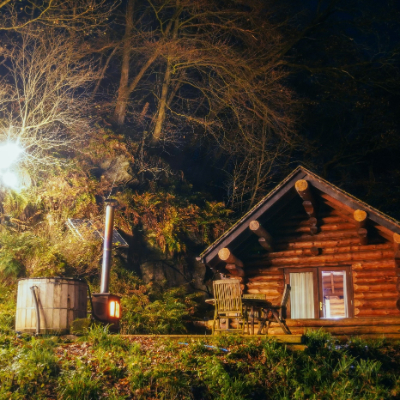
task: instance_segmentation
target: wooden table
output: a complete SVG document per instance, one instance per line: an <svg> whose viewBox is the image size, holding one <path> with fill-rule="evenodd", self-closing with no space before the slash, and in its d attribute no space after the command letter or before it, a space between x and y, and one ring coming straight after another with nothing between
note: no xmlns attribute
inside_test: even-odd
<svg viewBox="0 0 400 400"><path fill-rule="evenodd" d="M275 319L279 324L285 333L291 334L289 333L287 328L282 322L279 318L277 311L280 307L275 307L268 301L264 299L258 299L242 297L242 303L245 309L245 311L250 310L249 316L251 329L251 334L254 335L255 315L255 311L259 313L258 319L259 323L259 328L257 332L257 336L261 334L263 328L266 324L268 316L266 310L270 310L272 313ZM205 302L211 305L215 305L215 299L206 299Z"/></svg>
<svg viewBox="0 0 400 400"><path fill-rule="evenodd" d="M259 312L258 313L259 328L257 332L257 336L261 334L263 326L266 324L267 316L264 310L272 307L272 304L268 301L264 299L244 298L246 297L242 298L242 303L246 311L250 308L249 319L250 319L251 333L253 336L255 333L254 329L255 321L255 312ZM262 315L264 312L264 319Z"/></svg>

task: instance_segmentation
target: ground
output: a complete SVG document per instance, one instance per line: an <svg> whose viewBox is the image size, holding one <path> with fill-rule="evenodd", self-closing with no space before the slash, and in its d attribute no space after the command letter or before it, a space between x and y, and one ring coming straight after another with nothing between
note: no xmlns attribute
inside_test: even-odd
<svg viewBox="0 0 400 400"><path fill-rule="evenodd" d="M0 399L213 399L400 399L400 366L397 360L400 353L400 345L383 341L366 342L354 338L345 343L339 343L326 334L317 331L306 336L307 346L304 351L291 350L285 345L272 340L256 338L252 339L229 336L191 340L143 337L131 339L116 335L109 335L99 326L80 338L62 337L50 337L36 338L28 336L1 336Z"/></svg>

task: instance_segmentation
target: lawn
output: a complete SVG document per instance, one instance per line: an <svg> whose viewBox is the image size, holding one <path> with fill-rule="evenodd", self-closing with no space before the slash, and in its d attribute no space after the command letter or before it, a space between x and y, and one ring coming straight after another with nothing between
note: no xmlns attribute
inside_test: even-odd
<svg viewBox="0 0 400 400"><path fill-rule="evenodd" d="M307 334L307 348L303 351L291 351L285 345L269 340L255 338L250 340L232 336L217 337L212 339L182 341L174 339L141 338L129 339L114 335L108 335L104 328L94 327L84 336L72 340L60 337L37 338L26 336L19 338L8 335L0 336L1 363L0 368L0 399L190 399L400 399L400 365L398 361L400 345L377 341L369 343L354 338L346 343L339 344L328 335L318 332Z"/></svg>

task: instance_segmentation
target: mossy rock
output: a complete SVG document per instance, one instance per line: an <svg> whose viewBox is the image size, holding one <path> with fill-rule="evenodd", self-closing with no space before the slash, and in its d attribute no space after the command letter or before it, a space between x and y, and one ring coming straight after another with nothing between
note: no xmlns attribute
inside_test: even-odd
<svg viewBox="0 0 400 400"><path fill-rule="evenodd" d="M92 323L91 319L89 318L78 318L73 321L70 330L71 334L77 335L81 335L87 332Z"/></svg>

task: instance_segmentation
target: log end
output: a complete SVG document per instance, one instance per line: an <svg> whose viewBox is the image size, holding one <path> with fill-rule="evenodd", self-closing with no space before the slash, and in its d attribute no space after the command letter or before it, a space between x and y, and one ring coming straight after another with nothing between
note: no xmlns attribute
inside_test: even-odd
<svg viewBox="0 0 400 400"><path fill-rule="evenodd" d="M225 261L230 257L231 253L229 249L227 248L222 248L218 253L218 257L223 261Z"/></svg>
<svg viewBox="0 0 400 400"><path fill-rule="evenodd" d="M400 244L400 234L396 233L394 233L393 236L394 243L399 244Z"/></svg>
<svg viewBox="0 0 400 400"><path fill-rule="evenodd" d="M366 221L367 217L367 213L363 210L362 210L359 209L354 211L353 216L356 222L362 222Z"/></svg>
<svg viewBox="0 0 400 400"><path fill-rule="evenodd" d="M249 225L249 229L252 231L255 231L259 229L261 225L260 224L257 220L252 220L254 221L251 221Z"/></svg>
<svg viewBox="0 0 400 400"><path fill-rule="evenodd" d="M308 182L306 180L302 179L297 181L296 180L295 187L298 192L303 192L307 190L308 188Z"/></svg>

